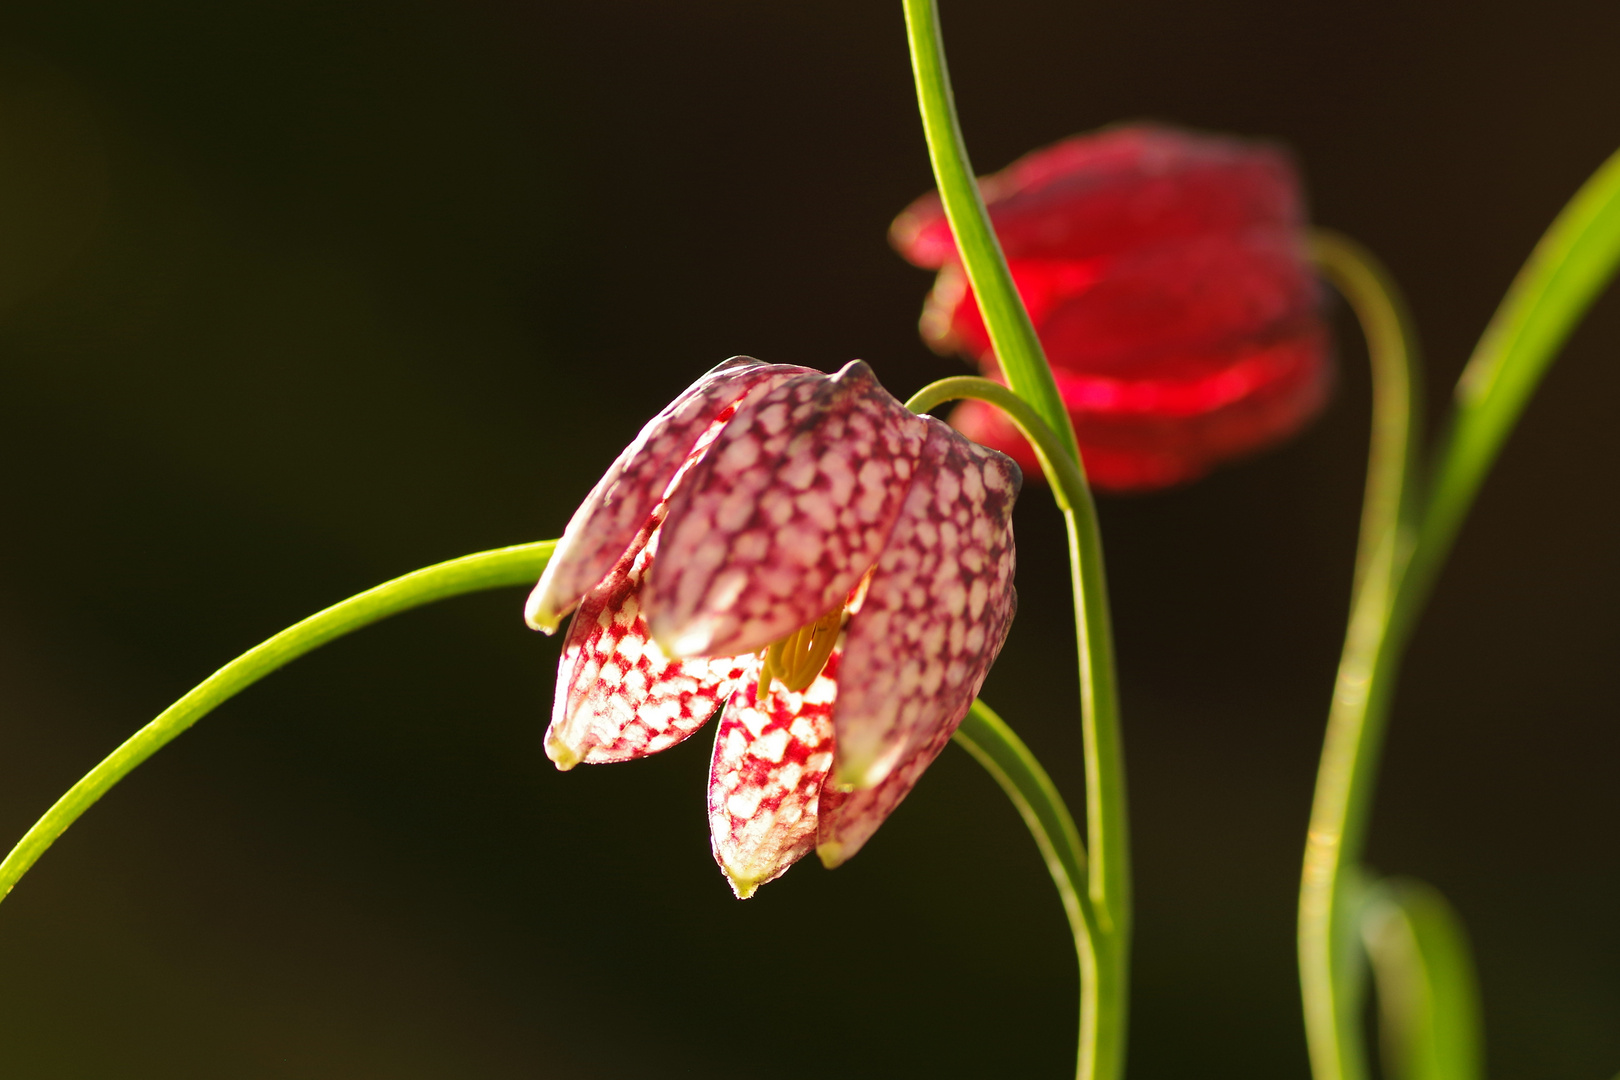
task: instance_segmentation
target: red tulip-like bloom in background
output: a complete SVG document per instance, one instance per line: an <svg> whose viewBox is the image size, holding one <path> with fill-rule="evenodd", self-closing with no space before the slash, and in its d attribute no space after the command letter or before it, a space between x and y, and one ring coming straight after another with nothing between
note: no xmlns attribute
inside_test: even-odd
<svg viewBox="0 0 1620 1080"><path fill-rule="evenodd" d="M1128 126L1078 136L1026 156L980 183L992 222L1074 422L1089 478L1099 487L1116 490L1150 489L1196 478L1221 462L1275 443L1297 430L1321 408L1332 378L1327 333L1319 311L1319 288L1305 250L1305 212L1299 179L1288 155L1276 146L1155 126ZM936 194L915 201L891 226L891 242L909 261L940 272L922 315L921 334L937 352L965 354L994 376L997 363ZM952 423L971 438L1012 454L1027 470L1036 467L1032 451L1002 414L979 402L966 402L952 415Z"/></svg>
<svg viewBox="0 0 1620 1080"><path fill-rule="evenodd" d="M963 719L1004 640L1015 606L1011 511L1022 478L1013 460L970 442L941 422L906 411L859 361L833 375L737 357L712 370L655 417L610 468L572 518L525 610L530 625L549 632L577 605L563 648L546 752L558 766L630 760L665 749L693 734L724 703L713 752L708 801L713 854L743 898L814 848L829 867L850 858L911 789Z"/></svg>

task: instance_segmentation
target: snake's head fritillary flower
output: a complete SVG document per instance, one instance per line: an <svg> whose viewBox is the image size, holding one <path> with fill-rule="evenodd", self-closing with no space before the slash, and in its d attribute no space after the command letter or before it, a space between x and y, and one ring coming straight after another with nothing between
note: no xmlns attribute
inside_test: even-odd
<svg viewBox="0 0 1620 1080"><path fill-rule="evenodd" d="M1072 417L1089 477L1097 487L1116 490L1149 489L1197 478L1219 463L1268 446L1291 435L1321 409L1331 382L1328 336L1319 309L1319 287L1307 256L1304 201L1297 172L1286 153L1273 145L1152 126L1127 126L1072 138L1027 156L980 182L990 217ZM920 324L925 340L939 352L964 354L994 376L996 360L936 194L919 199L893 222L890 241L912 263L940 271ZM966 402L951 419L969 437L1012 453L1027 468L1035 467L1034 455L1009 421L980 402Z"/></svg>
<svg viewBox="0 0 1620 1080"><path fill-rule="evenodd" d="M853 362L834 375L737 357L710 371L652 420L610 468L572 518L526 608L529 624L551 633L571 610L545 752L560 767L634 759L674 746L720 711L709 781L708 807L713 852L737 894L746 897L814 848L829 867L851 858L910 790L959 725L1003 643L1015 606L1011 511L1022 477L1012 459L969 441L938 420L912 414L881 387L866 364Z"/></svg>

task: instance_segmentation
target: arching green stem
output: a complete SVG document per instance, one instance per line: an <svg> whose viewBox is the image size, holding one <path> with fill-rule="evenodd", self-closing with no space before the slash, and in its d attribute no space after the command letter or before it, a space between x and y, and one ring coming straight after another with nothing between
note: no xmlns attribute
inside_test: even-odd
<svg viewBox="0 0 1620 1080"><path fill-rule="evenodd" d="M951 401L972 398L996 406L1009 416L1025 434L1034 450L1051 487L1059 509L1065 512L1090 504L1089 488L1077 459L1069 455L1060 435L1051 428L1027 402L1007 387L988 379L976 376L957 376L938 380L925 386L908 399L905 406L914 413L924 413Z"/></svg>
<svg viewBox="0 0 1620 1080"><path fill-rule="evenodd" d="M539 578L557 543L549 540L473 554L406 574L334 605L277 634L220 669L135 734L81 779L28 831L0 866L0 900L66 829L127 774L216 707L280 667L334 639L398 613L442 599L482 590L528 584ZM1044 769L1018 737L989 707L976 700L955 738L998 782L1028 826L1055 882L1085 967L1095 963L1090 943L1096 920L1086 891L1086 854L1071 814Z"/></svg>
<svg viewBox="0 0 1620 1080"><path fill-rule="evenodd" d="M1095 926L1095 915L1085 889L1087 870L1086 852L1075 822L1059 792L1035 756L999 715L981 700L976 698L954 737L998 782L1026 823L1057 886L1078 944L1090 936Z"/></svg>
<svg viewBox="0 0 1620 1080"><path fill-rule="evenodd" d="M1401 292L1386 268L1365 248L1347 236L1328 230L1316 230L1311 237L1311 252L1323 274L1350 303L1366 339L1372 374L1373 405L1369 459L1352 597L1361 591L1380 543L1398 528L1409 546L1420 501L1419 476L1423 405L1421 357L1415 328Z"/></svg>
<svg viewBox="0 0 1620 1080"><path fill-rule="evenodd" d="M1491 465L1563 342L1620 266L1620 153L1613 155L1586 182L1549 227L1504 298L1458 384L1455 406L1422 500L1416 499L1409 466L1392 500L1392 483L1370 475L1353 607L1320 767L1305 860L1300 907L1300 959L1315 1080L1362 1080L1367 1069L1359 1040L1359 995L1348 938L1356 933L1351 882L1363 847L1378 755L1400 656L1420 610ZM1414 378L1400 368L1412 358L1409 346L1391 352L1388 328L1404 325L1401 310L1383 275L1362 251L1331 240L1317 245L1317 255L1363 317L1376 376L1373 472L1398 470L1393 450L1380 455L1384 433L1412 423ZM1408 432L1403 460L1409 461L1415 440Z"/></svg>
<svg viewBox="0 0 1620 1080"><path fill-rule="evenodd" d="M282 631L224 666L128 739L63 795L15 846L0 867L0 900L5 897L17 882L62 833L114 785L153 754L223 702L289 662L334 639L399 612L457 595L536 581L557 543L549 540L473 554L415 571L342 601Z"/></svg>
<svg viewBox="0 0 1620 1080"><path fill-rule="evenodd" d="M1415 498L1413 479L1419 409L1418 352L1402 298L1390 277L1366 249L1336 234L1320 233L1312 246L1320 267L1351 304L1364 330L1373 376L1372 436L1350 624L1342 654L1319 767L1306 848L1299 904L1298 951L1307 1035L1315 1080L1361 1080L1367 1073L1360 1033L1361 980L1355 917L1357 874L1396 657L1388 632L1392 602L1409 553Z"/></svg>
<svg viewBox="0 0 1620 1080"><path fill-rule="evenodd" d="M1043 856L1068 917L1080 967L1082 988L1095 985L1097 956L1094 944L1098 937L1095 914L1086 887L1086 853L1071 815L1048 775L1013 731L982 700L976 700L954 737L1000 785L1025 822ZM1082 991L1080 1006L1078 1068L1094 1054L1092 1045L1098 1026L1098 995Z"/></svg>
<svg viewBox="0 0 1620 1080"><path fill-rule="evenodd" d="M1085 1080L1112 1080L1122 1074L1127 1006L1130 929L1130 876L1123 765L1120 743L1112 641L1101 542L1093 501L1077 458L1068 455L1061 437L1021 398L1007 387L983 378L966 376L940 380L921 389L906 404L918 413L952 400L972 398L1000 407L1022 430L1037 454L1065 520L1069 543L1071 577L1075 598L1087 788L1087 818L1090 858L1087 891L1095 911L1089 949L1081 949L1082 1019L1078 1075Z"/></svg>

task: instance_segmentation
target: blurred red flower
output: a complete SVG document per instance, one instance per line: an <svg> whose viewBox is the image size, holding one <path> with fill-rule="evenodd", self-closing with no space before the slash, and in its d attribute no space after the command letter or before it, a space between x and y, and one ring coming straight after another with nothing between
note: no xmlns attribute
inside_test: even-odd
<svg viewBox="0 0 1620 1080"><path fill-rule="evenodd" d="M1148 125L1118 127L1075 137L1026 156L980 182L990 216L1075 425L1088 475L1096 487L1118 491L1151 489L1194 479L1222 462L1279 442L1296 431L1321 408L1332 380L1328 336L1319 309L1319 287L1306 253L1304 204L1299 178L1287 152L1269 144ZM936 193L916 200L891 226L890 241L913 264L940 271L922 316L921 335L937 352L965 354L994 378L997 363ZM1012 455L1030 473L1040 475L1031 449L1000 412L979 402L963 402L950 419L968 437Z"/></svg>

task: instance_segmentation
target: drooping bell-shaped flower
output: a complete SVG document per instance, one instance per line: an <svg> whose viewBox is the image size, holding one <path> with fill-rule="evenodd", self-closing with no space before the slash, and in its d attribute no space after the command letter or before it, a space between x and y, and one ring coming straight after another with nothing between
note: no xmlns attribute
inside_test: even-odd
<svg viewBox="0 0 1620 1080"><path fill-rule="evenodd" d="M1299 178L1287 153L1272 145L1155 126L1125 126L1079 136L1028 155L980 182L991 220L1073 420L1089 477L1096 486L1113 490L1149 489L1196 478L1218 464L1285 439L1316 414L1325 399L1332 373L1317 283L1306 252L1306 217ZM891 226L891 242L912 263L940 271L920 324L925 340L940 353L963 353L994 377L997 362L936 194L915 201ZM964 402L951 419L968 436L1012 454L1028 469L1035 456L1003 415L978 402Z"/></svg>
<svg viewBox="0 0 1620 1080"><path fill-rule="evenodd" d="M940 421L910 413L880 386L865 363L853 362L834 375L736 357L712 370L649 422L577 510L526 607L529 624L550 633L571 610L545 752L560 767L635 759L676 745L723 708L714 746L708 800L713 852L740 897L779 875L813 848L830 867L851 857L909 791L959 725L1003 643L1015 606L1011 511L1022 477L1012 459L970 442Z"/></svg>

